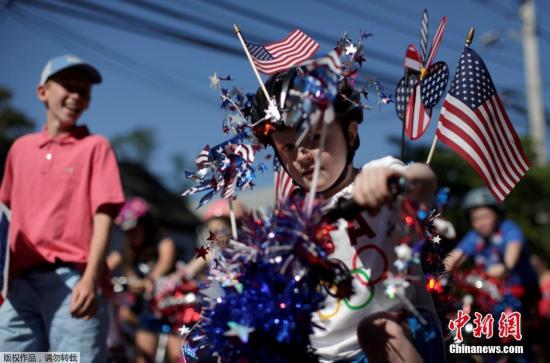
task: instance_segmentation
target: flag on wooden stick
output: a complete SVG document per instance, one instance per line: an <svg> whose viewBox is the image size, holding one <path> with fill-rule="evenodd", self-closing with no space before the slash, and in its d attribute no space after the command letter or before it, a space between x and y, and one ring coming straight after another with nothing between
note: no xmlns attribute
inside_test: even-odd
<svg viewBox="0 0 550 363"><path fill-rule="evenodd" d="M498 201L502 202L530 168L530 163L526 156L521 143L498 95L487 68L477 53L470 48L466 47L458 64L455 76L442 108L436 133L437 137L466 160L485 181L489 189Z"/></svg>

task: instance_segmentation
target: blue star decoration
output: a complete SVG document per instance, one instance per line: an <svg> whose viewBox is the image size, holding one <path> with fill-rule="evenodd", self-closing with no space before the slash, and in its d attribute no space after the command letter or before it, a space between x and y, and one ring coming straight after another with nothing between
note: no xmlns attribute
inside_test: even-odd
<svg viewBox="0 0 550 363"><path fill-rule="evenodd" d="M188 344L186 344L182 346L182 352L184 357L188 357L193 359L197 359L198 357L196 353L197 349L192 347Z"/></svg>
<svg viewBox="0 0 550 363"><path fill-rule="evenodd" d="M204 246L199 247L201 248L195 248L195 250L197 253L197 258L201 257L202 258L206 261L206 255L208 254L209 250L209 249L204 247Z"/></svg>
<svg viewBox="0 0 550 363"><path fill-rule="evenodd" d="M247 343L249 334L254 331L254 328L249 327L247 326L241 325L233 321L230 321L226 324L231 328L225 332L224 335L227 336L238 336L243 343Z"/></svg>

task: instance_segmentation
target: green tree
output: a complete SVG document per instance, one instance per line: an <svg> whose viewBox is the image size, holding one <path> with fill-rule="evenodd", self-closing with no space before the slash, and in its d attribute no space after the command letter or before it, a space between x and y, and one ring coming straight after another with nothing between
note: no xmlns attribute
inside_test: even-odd
<svg viewBox="0 0 550 363"><path fill-rule="evenodd" d="M117 153L118 159L121 161L135 163L143 165L146 169L150 169L150 162L157 146L157 142L155 130L151 128L142 127L138 127L124 134L114 136L111 141ZM172 169L170 173L161 176L164 184L171 190L176 193L180 193L185 189L187 182L184 175L184 171L189 165L185 157L180 154L172 154L169 161Z"/></svg>
<svg viewBox="0 0 550 363"><path fill-rule="evenodd" d="M11 144L14 139L33 130L35 126L34 122L20 111L14 108L11 104L12 97L12 92L8 89L0 85L0 142L7 144Z"/></svg>
<svg viewBox="0 0 550 363"><path fill-rule="evenodd" d="M126 134L114 136L111 141L117 153L117 155L120 160L136 162L147 166L157 145L156 136L154 129L142 127L138 127Z"/></svg>
<svg viewBox="0 0 550 363"><path fill-rule="evenodd" d="M0 85L0 177L2 177L4 172L5 161L9 149L14 140L18 137L33 130L36 124L27 116L22 112L18 110L11 105L12 96L12 92L8 89Z"/></svg>

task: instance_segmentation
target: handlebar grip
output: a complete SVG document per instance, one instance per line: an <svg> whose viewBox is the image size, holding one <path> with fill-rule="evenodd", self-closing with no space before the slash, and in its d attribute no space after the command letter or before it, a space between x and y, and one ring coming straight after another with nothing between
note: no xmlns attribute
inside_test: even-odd
<svg viewBox="0 0 550 363"><path fill-rule="evenodd" d="M329 223L332 223L341 218L345 219L349 221L356 215L365 209L365 208L359 205L354 199L350 198L340 197L337 201L333 209L332 209L325 215ZM403 177L393 177L388 180L388 186L391 193L395 198L406 190L408 185L406 179Z"/></svg>

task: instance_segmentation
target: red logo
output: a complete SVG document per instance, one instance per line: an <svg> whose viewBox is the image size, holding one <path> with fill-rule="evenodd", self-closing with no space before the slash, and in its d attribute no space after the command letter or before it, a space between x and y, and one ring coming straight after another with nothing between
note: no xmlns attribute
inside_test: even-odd
<svg viewBox="0 0 550 363"><path fill-rule="evenodd" d="M521 328L521 312L516 312L506 311L501 313L498 322L498 330L500 338L513 338L519 341L522 339ZM495 320L491 314L482 315L481 313L475 312L474 315L475 317L473 321L474 326L473 331L473 336L476 338L480 338L484 335L486 339L492 339ZM470 315L463 312L463 310L458 310L456 319L449 321L448 328L455 333L455 339L458 343L463 341L462 329L471 319Z"/></svg>

